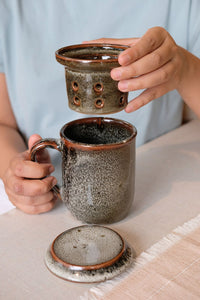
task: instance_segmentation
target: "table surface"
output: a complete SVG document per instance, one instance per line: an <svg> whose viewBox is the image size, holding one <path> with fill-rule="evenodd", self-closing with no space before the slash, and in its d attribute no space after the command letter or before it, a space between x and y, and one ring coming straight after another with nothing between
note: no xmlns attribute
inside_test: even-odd
<svg viewBox="0 0 200 300"><path fill-rule="evenodd" d="M136 152L136 192L133 205L127 218L117 223L108 226L116 230L133 246L137 255L146 250L155 243L168 234L175 228L194 217L200 213L200 203L199 199L200 191L200 122L196 120L188 123L175 130L152 141L138 148ZM49 245L57 235L69 228L83 224L76 220L62 203L58 203L54 210L44 214L31 216L14 209L0 216L0 299L78 299L95 284L80 284L68 282L58 278L49 272L44 264L44 255Z"/></svg>

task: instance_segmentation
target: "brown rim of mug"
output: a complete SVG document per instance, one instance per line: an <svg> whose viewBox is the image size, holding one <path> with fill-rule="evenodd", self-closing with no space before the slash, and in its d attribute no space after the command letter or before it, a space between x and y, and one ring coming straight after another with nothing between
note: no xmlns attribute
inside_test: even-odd
<svg viewBox="0 0 200 300"><path fill-rule="evenodd" d="M90 118L77 119L70 122L66 124L61 128L60 133L61 138L66 147L69 148L83 150L89 151L106 149L105 150L123 147L132 142L132 140L136 137L137 133L137 130L134 125L131 124L125 121L120 120L120 119L101 117L88 117ZM117 143L105 144L90 144L77 142L73 140L72 140L65 136L64 132L66 128L74 124L84 124L82 123L89 124L94 123L99 125L100 127L102 123L109 123L107 122L112 123L110 122L120 124L132 132L130 136L126 139L121 142Z"/></svg>
<svg viewBox="0 0 200 300"><path fill-rule="evenodd" d="M122 255L126 249L126 245L124 240L119 233L110 228L104 226L100 226L107 229L113 232L119 236L122 242L122 248L120 252L113 258L109 260L102 263L97 264L93 265L77 265L65 262L56 255L54 249L54 245L56 241L62 234L66 232L74 229L75 228L70 228L70 229L63 232L56 237L53 242L50 249L51 254L54 260L66 267L72 270L99 270L97 269L108 267L112 265L119 260ZM81 225L83 226L79 226L76 228L89 227L99 227L99 225Z"/></svg>
<svg viewBox="0 0 200 300"><path fill-rule="evenodd" d="M114 58L105 59L84 59L82 58L68 57L61 54L64 53L69 50L69 51L77 49L86 48L92 48L96 47L103 48L108 48L107 55L105 52L104 56L108 55L109 57L109 47L111 51L112 50L117 50L117 49L121 50L125 50L131 47L127 45L116 44L98 43L89 43L87 44L80 44L72 45L60 48L55 53L56 58L62 60L62 61L77 62L94 63L99 63L103 61L105 63L117 62L118 61L118 57Z"/></svg>

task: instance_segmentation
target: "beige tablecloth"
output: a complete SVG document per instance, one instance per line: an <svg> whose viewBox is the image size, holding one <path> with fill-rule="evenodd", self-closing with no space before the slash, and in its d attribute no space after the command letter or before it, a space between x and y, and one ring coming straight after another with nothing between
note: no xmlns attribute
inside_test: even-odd
<svg viewBox="0 0 200 300"><path fill-rule="evenodd" d="M200 299L200 214L197 217L187 222L182 226L176 228L173 232L162 239L145 252L138 256L135 260L132 267L125 273L111 280L90 289L82 299L99 300L119 300L124 299L129 300L136 299L134 300L152 299L156 300L173 299L181 300L180 299L196 300Z"/></svg>
<svg viewBox="0 0 200 300"><path fill-rule="evenodd" d="M136 156L136 194L133 206L128 217L119 222L109 226L118 231L132 246L138 256L170 233L177 227L197 216L200 212L200 121L193 121L137 149ZM43 262L45 252L48 246L57 235L67 229L80 224L62 204L58 204L54 210L45 214L33 216L27 215L15 209L0 216L0 299L78 299L93 288L100 286L97 284L79 284L67 282L56 277L49 272ZM134 298L134 287L131 294Z"/></svg>

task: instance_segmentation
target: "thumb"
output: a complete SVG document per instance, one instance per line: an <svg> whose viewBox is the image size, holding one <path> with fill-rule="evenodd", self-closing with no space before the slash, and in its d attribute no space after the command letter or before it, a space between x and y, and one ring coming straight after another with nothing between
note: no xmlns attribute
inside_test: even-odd
<svg viewBox="0 0 200 300"><path fill-rule="evenodd" d="M51 161L49 154L47 150L48 149L40 149L42 150L38 150L36 156L38 162L43 163L50 163ZM34 134L30 136L28 141L28 145L29 151L30 151L34 144L42 139L42 137L41 136L37 134Z"/></svg>
<svg viewBox="0 0 200 300"><path fill-rule="evenodd" d="M30 136L28 141L28 145L29 151L31 149L34 144L38 141L42 139L40 135L36 134L34 134Z"/></svg>

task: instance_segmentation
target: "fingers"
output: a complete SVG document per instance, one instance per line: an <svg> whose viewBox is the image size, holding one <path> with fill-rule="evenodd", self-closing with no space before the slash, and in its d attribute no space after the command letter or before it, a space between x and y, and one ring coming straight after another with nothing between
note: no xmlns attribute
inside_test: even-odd
<svg viewBox="0 0 200 300"><path fill-rule="evenodd" d="M175 64L171 63L171 61L167 63L163 66L163 67L154 71L150 73L144 74L146 75L136 77L128 80L123 80L118 83L118 87L120 91L125 92L138 90L150 88L164 83L168 81L172 78L174 77L176 71L175 68Z"/></svg>
<svg viewBox="0 0 200 300"><path fill-rule="evenodd" d="M21 158L12 160L11 165L12 166L10 166L13 171L13 174L19 177L28 178L34 178L34 179L38 178L42 178L51 174L54 170L54 169L53 165L44 163L45 164L41 164L39 163L26 160L22 159L24 158L22 156Z"/></svg>
<svg viewBox="0 0 200 300"><path fill-rule="evenodd" d="M55 198L57 197L55 196L53 191L49 191L48 193L37 196L30 196L20 195L20 203L19 201L19 197L10 190L8 190L8 194L11 196L12 196L13 201L11 202L15 202L17 205L18 201L22 206L38 206L46 204L51 201Z"/></svg>
<svg viewBox="0 0 200 300"><path fill-rule="evenodd" d="M42 149L42 150L37 151L36 158L38 162L43 163L50 163L50 157L48 151L46 149ZM40 135L36 134L31 135L28 142L29 152L30 150L36 142L37 142L42 139Z"/></svg>
<svg viewBox="0 0 200 300"><path fill-rule="evenodd" d="M116 79L116 73L117 71L117 76L119 71L120 75L117 80L122 80L140 76L151 72L161 67L171 60L173 56L171 51L163 44L160 48L149 54L140 59L128 66L117 68L112 72L112 77L114 76Z"/></svg>
<svg viewBox="0 0 200 300"><path fill-rule="evenodd" d="M155 27L150 29L137 41L139 42L135 43L135 46L128 49L121 53L119 57L119 63L122 65L126 65L134 62L155 50L155 49L159 48L164 41L168 35L168 34L162 27L162 29L159 27Z"/></svg>
<svg viewBox="0 0 200 300"><path fill-rule="evenodd" d="M165 29L160 27L155 27L148 30L137 43L124 51L120 54L118 59L121 67L116 68L111 71L111 77L118 82L119 91L126 92L144 89L146 90L128 104L125 110L127 112L132 112L145 105L151 101L162 96L171 90L176 89L180 80L184 62L181 56L180 47L177 46L173 39Z"/></svg>
<svg viewBox="0 0 200 300"><path fill-rule="evenodd" d="M14 176L13 175L5 185L6 191L11 202L18 208L26 213L32 214L36 214L45 212L51 210L54 206L57 198L52 189L52 188L57 182L55 178L51 176L40 180L32 180L24 179Z"/></svg>
<svg viewBox="0 0 200 300"><path fill-rule="evenodd" d="M12 201L15 206L22 211L28 214L39 214L47 212L53 209L57 200L56 196L54 196L51 201L47 202L43 204L35 205L29 205L23 204L20 202L15 203L15 201Z"/></svg>
<svg viewBox="0 0 200 300"><path fill-rule="evenodd" d="M162 96L171 90L177 89L182 76L182 72L185 62L183 56L181 53L181 47L177 46L175 42L168 32L163 27L153 27L146 32L141 38L133 39L101 39L91 42L119 43L129 45L130 47L121 53L118 58L119 63L121 66L112 70L111 73L111 77L118 82L119 91L126 92L144 89L146 90L128 104L125 110L127 112L134 111L153 100Z"/></svg>
<svg viewBox="0 0 200 300"><path fill-rule="evenodd" d="M29 149L31 149L35 143L42 139L40 135L36 134L34 134L30 136L28 141L28 145Z"/></svg>
<svg viewBox="0 0 200 300"><path fill-rule="evenodd" d="M173 55L173 49L172 47L168 47L168 42L166 38L160 46L160 47L150 53L145 55L140 58L134 59L137 55L137 50L135 51L136 46L131 48L123 52L125 52L128 50L132 50L132 57L127 58L127 63L124 65L122 67L116 68L111 71L111 76L113 79L118 81L128 79L134 77L143 75L151 72L161 67L165 64L170 60L172 59ZM126 65L128 62L130 64ZM120 61L120 56L119 59Z"/></svg>
<svg viewBox="0 0 200 300"><path fill-rule="evenodd" d="M18 208L27 213L35 214L36 213L41 213L52 209L55 204L56 198L52 190L52 188L56 185L57 181L55 177L49 175L54 171L54 167L49 163L42 163L34 162L29 160L29 151L26 151L17 155L12 159L8 168L3 178L5 189L11 202ZM42 138L38 135L33 135L29 140L29 148L37 141Z"/></svg>
<svg viewBox="0 0 200 300"><path fill-rule="evenodd" d="M17 195L30 196L39 196L45 194L51 190L54 185L56 185L57 181L55 177L51 176L45 178L41 180L33 180L25 179L15 176L11 176L11 177L5 186L12 191Z"/></svg>
<svg viewBox="0 0 200 300"><path fill-rule="evenodd" d="M147 89L134 99L130 101L125 110L128 113L135 111L140 108L147 104L153 100L158 98L162 96L168 92L169 91L173 89L169 84L161 84L161 85L151 88Z"/></svg>

